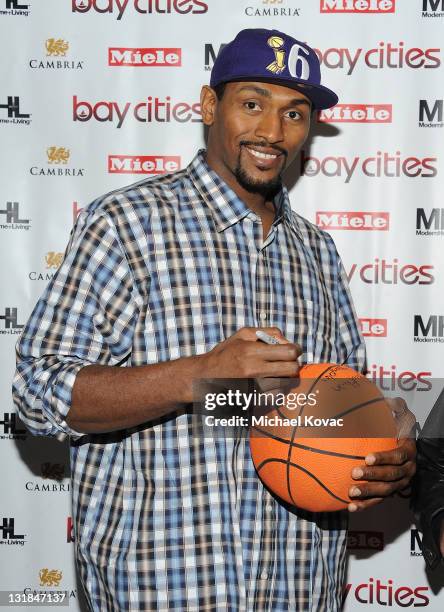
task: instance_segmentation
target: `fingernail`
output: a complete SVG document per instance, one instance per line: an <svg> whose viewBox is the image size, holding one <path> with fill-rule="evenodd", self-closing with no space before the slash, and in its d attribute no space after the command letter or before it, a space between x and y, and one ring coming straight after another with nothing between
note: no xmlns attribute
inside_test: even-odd
<svg viewBox="0 0 444 612"><path fill-rule="evenodd" d="M358 508L356 504L349 504L348 507L349 512L356 512Z"/></svg>
<svg viewBox="0 0 444 612"><path fill-rule="evenodd" d="M355 487L353 487L350 492L350 497L356 497L361 495L361 490L359 488Z"/></svg>
<svg viewBox="0 0 444 612"><path fill-rule="evenodd" d="M362 478L363 474L364 474L362 469L358 468L354 468L352 471L352 474L353 478L359 479Z"/></svg>
<svg viewBox="0 0 444 612"><path fill-rule="evenodd" d="M373 465L375 463L376 459L374 455L368 455L365 460L367 465Z"/></svg>

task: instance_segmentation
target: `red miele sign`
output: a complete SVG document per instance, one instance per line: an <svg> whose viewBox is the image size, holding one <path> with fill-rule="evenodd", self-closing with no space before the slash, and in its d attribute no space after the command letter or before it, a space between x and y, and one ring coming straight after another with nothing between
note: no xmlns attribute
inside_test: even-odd
<svg viewBox="0 0 444 612"><path fill-rule="evenodd" d="M340 123L344 122L359 123L392 123L392 104L337 104L335 107L321 111L318 115L318 121L329 123Z"/></svg>
<svg viewBox="0 0 444 612"><path fill-rule="evenodd" d="M359 318L360 325L362 334L365 337L387 337L387 319L363 318Z"/></svg>
<svg viewBox="0 0 444 612"><path fill-rule="evenodd" d="M108 65L113 66L154 67L152 66L163 67L168 67L181 66L182 52L181 48L108 48Z"/></svg>
<svg viewBox="0 0 444 612"><path fill-rule="evenodd" d="M395 12L395 0L320 0L320 13L327 13L391 13Z"/></svg>
<svg viewBox="0 0 444 612"><path fill-rule="evenodd" d="M379 231L387 231L389 228L389 213L385 212L342 211L316 211L316 223L321 229L336 230L356 230Z"/></svg>
<svg viewBox="0 0 444 612"><path fill-rule="evenodd" d="M118 155L108 155L108 173L148 174L162 174L175 172L180 169L181 159L179 156L165 156L161 155L155 156L140 156Z"/></svg>

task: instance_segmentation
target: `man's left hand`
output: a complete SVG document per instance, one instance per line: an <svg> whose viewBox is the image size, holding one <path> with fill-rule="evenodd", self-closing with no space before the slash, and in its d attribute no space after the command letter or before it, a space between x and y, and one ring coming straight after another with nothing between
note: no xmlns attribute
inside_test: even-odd
<svg viewBox="0 0 444 612"><path fill-rule="evenodd" d="M397 427L397 434L399 442L398 446L391 450L372 453L365 458L365 466L352 469L352 478L361 481L349 489L349 496L354 500L347 506L350 512L360 511L380 503L386 497L406 488L416 471L416 444L414 438L414 428L416 421L415 417L401 398L386 399L393 412Z"/></svg>

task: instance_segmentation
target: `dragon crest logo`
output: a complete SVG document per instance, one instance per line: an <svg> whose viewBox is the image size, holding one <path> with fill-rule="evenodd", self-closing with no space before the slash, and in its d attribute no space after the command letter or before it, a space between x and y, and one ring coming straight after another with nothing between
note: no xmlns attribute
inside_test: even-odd
<svg viewBox="0 0 444 612"><path fill-rule="evenodd" d="M55 56L59 57L61 56L65 57L67 52L69 48L69 43L61 38L59 39L51 38L46 40L45 45L47 53L47 56Z"/></svg>
<svg viewBox="0 0 444 612"><path fill-rule="evenodd" d="M42 587L58 587L62 578L62 572L58 570L49 570L48 568L44 568L39 571L40 585Z"/></svg>
<svg viewBox="0 0 444 612"><path fill-rule="evenodd" d="M64 147L60 147L52 146L47 149L48 163L53 164L67 164L70 156L70 150Z"/></svg>
<svg viewBox="0 0 444 612"><path fill-rule="evenodd" d="M60 266L63 260L63 253L61 252L48 252L45 257L46 264L46 268L58 269Z"/></svg>

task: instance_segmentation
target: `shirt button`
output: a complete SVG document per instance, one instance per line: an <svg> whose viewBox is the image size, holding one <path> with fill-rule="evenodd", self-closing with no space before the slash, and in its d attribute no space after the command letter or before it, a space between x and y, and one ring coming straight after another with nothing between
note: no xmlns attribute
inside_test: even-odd
<svg viewBox="0 0 444 612"><path fill-rule="evenodd" d="M268 578L268 573L265 571L263 571L260 575L260 579L265 580Z"/></svg>
<svg viewBox="0 0 444 612"><path fill-rule="evenodd" d="M267 504L266 509L267 512L271 513L273 510L273 506L271 504Z"/></svg>
<svg viewBox="0 0 444 612"><path fill-rule="evenodd" d="M265 311L261 311L259 316L261 321L265 321L267 318L267 313Z"/></svg>

